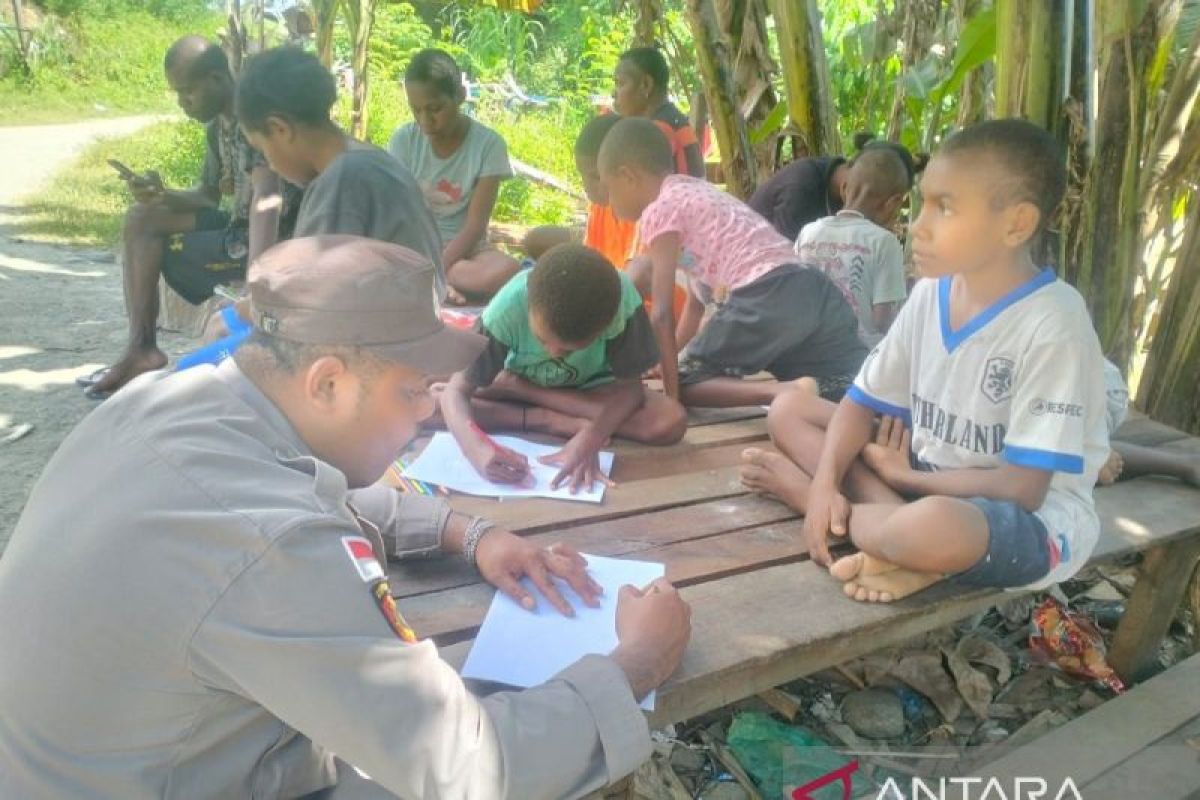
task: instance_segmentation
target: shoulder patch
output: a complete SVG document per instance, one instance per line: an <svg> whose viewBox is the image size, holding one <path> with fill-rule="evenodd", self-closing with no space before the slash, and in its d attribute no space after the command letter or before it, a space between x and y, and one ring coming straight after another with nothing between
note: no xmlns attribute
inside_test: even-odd
<svg viewBox="0 0 1200 800"><path fill-rule="evenodd" d="M363 582L368 583L386 578L383 569L376 557L374 549L368 539L358 536L342 536L341 542L350 560Z"/></svg>
<svg viewBox="0 0 1200 800"><path fill-rule="evenodd" d="M379 579L371 586L371 591L380 610L388 624L402 641L412 644L418 641L414 631L407 623L401 615L390 592L390 588L386 579Z"/></svg>

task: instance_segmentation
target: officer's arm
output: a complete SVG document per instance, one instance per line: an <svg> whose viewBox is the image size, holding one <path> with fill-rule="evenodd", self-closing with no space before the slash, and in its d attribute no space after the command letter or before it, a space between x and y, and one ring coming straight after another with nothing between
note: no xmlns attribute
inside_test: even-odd
<svg viewBox="0 0 1200 800"><path fill-rule="evenodd" d="M607 657L588 656L542 686L527 691L499 693L482 700L469 693L454 670L440 659L432 642L408 643L402 640L403 623L388 624L385 603L376 602L381 572L373 559L355 560L354 553L370 553L366 540L333 524L307 525L280 536L240 574L218 598L191 640L190 661L196 680L213 691L246 697L318 744L369 774L375 781L401 797L563 798L580 796L631 771L650 753L647 726L622 671Z"/></svg>
<svg viewBox="0 0 1200 800"><path fill-rule="evenodd" d="M467 520L460 515L452 514L448 504L443 497L404 494L384 485L378 484L373 486L351 492L348 497L356 511L381 530L388 557L403 558L442 552L461 552L461 546L454 545L461 540Z"/></svg>

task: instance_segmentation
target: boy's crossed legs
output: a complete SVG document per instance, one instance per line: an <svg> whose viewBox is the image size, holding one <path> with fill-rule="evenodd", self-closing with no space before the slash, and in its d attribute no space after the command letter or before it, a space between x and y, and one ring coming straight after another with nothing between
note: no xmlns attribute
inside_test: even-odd
<svg viewBox="0 0 1200 800"><path fill-rule="evenodd" d="M832 533L842 536L848 535L861 552L837 560L830 567L831 574L843 581L846 594L857 600L877 602L893 601L925 588L951 574L964 572L978 563L988 551L990 536L987 516L975 502L933 495L910 502L886 484L869 465L873 460L907 455L907 439L890 426L881 426L881 436L864 450L863 457L850 466L842 485L848 504L846 530L835 519ZM802 515L807 514L811 479L823 448L825 431L836 405L799 391L783 395L772 404L767 422L772 441L783 455L755 448L745 450L742 480L749 488L773 495Z"/></svg>
<svg viewBox="0 0 1200 800"><path fill-rule="evenodd" d="M542 387L504 370L490 386L478 390L472 401L473 416L481 427L487 430L530 430L570 438L589 421L597 418L615 389L615 384L602 384L586 389ZM658 445L673 444L681 439L687 428L687 414L683 406L660 392L643 387L643 404L615 430L617 436L639 442Z"/></svg>

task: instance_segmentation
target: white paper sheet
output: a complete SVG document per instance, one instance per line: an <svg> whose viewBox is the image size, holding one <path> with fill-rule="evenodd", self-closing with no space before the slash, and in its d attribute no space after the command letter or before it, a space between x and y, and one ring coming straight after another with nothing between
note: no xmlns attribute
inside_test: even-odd
<svg viewBox="0 0 1200 800"><path fill-rule="evenodd" d="M606 486L597 480L591 490L581 489L574 494L565 486L552 490L549 485L559 471L559 467L540 464L537 458L554 453L561 449L561 445L545 445L510 436L494 436L495 442L527 456L534 482L521 486L494 483L479 475L463 453L455 438L449 432L437 432L420 456L403 471L406 477L442 486L452 490L474 495L507 498L543 497L601 503ZM614 457L612 452L600 452L600 465L605 475L610 475Z"/></svg>
<svg viewBox="0 0 1200 800"><path fill-rule="evenodd" d="M463 677L487 680L525 688L543 683L585 655L610 653L617 645L615 622L618 592L626 583L642 588L666 573L662 563L607 558L585 554L592 577L605 589L598 608L589 608L564 582L558 582L565 598L575 607L575 618L564 617L546 601L527 580L524 586L538 598L538 608L531 613L498 590L462 669ZM643 708L653 711L655 694L651 693L642 703Z"/></svg>

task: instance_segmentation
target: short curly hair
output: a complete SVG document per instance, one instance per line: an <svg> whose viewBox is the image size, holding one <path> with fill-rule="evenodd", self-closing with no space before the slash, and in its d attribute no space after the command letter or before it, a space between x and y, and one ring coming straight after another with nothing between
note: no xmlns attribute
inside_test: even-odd
<svg viewBox="0 0 1200 800"><path fill-rule="evenodd" d="M664 92L668 91L670 78L669 66L662 52L656 47L636 47L623 52L619 57L619 61L631 63L641 72L650 77L655 87Z"/></svg>
<svg viewBox="0 0 1200 800"><path fill-rule="evenodd" d="M622 293L621 282L617 271L604 255L593 249L579 244L561 244L550 249L540 258L532 269L527 282L528 300L531 312L536 312L553 333L567 343L581 344L593 340L611 323L618 310Z"/></svg>
<svg viewBox="0 0 1200 800"><path fill-rule="evenodd" d="M625 117L620 119L603 138L598 157L598 165L602 173L613 173L622 166L633 167L655 175L669 175L675 172L675 162L670 143L660 127L648 118Z"/></svg>
<svg viewBox="0 0 1200 800"><path fill-rule="evenodd" d="M284 46L267 50L250 58L244 66L236 87L235 110L239 122L249 131L264 131L268 117L279 117L293 124L320 127L330 124L330 110L336 100L336 85L333 77L314 55L293 46Z"/></svg>
<svg viewBox="0 0 1200 800"><path fill-rule="evenodd" d="M968 127L954 134L942 145L939 154L956 156L968 153L981 153L991 157L1006 175L996 186L994 196L996 202L1004 206L1027 201L1038 208L1040 216L1036 238L1047 229L1066 189L1067 175L1063 150L1048 131L1029 121L1015 118L1007 118L982 122Z"/></svg>

